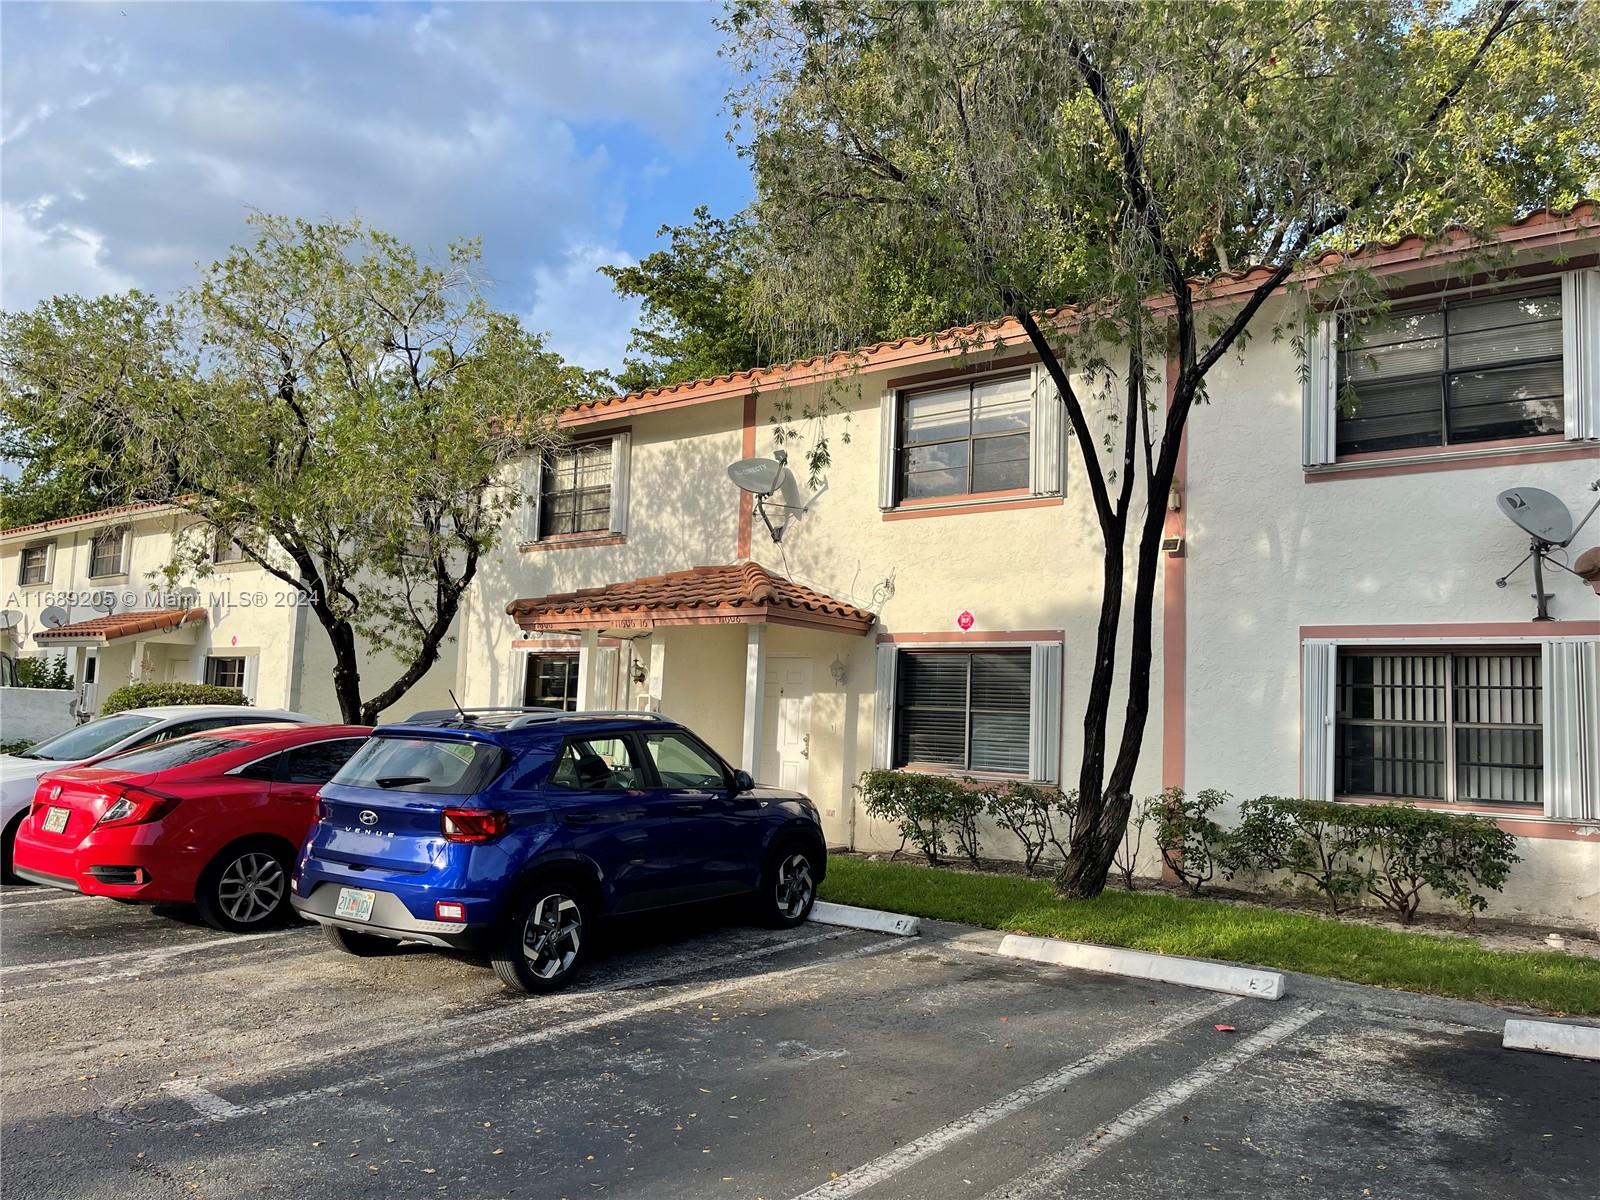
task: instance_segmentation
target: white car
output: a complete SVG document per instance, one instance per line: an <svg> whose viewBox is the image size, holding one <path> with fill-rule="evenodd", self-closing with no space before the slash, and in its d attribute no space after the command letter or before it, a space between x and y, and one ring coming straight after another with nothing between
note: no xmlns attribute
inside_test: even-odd
<svg viewBox="0 0 1600 1200"><path fill-rule="evenodd" d="M95 719L38 743L21 754L0 755L0 869L6 882L15 882L10 870L16 833L33 800L38 778L45 773L194 733L222 727L273 722L320 724L322 719L293 711L224 705L174 705L132 709Z"/></svg>

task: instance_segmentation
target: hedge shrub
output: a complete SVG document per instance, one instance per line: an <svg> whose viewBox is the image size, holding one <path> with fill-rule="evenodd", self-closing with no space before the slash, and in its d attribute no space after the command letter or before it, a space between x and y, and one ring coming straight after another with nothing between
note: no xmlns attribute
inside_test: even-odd
<svg viewBox="0 0 1600 1200"><path fill-rule="evenodd" d="M938 865L950 849L946 837L954 825L967 825L961 809L976 802L976 796L950 777L892 770L873 770L864 773L855 787L870 816L896 824L902 837L896 856L909 844L916 846L931 865ZM968 837L975 857L976 835L969 824L957 834L959 847L964 854L969 847L960 840Z"/></svg>
<svg viewBox="0 0 1600 1200"><path fill-rule="evenodd" d="M67 667L66 654L62 653L55 656L26 657L16 660L16 671L17 687L52 690L66 690L73 687L73 678Z"/></svg>
<svg viewBox="0 0 1600 1200"><path fill-rule="evenodd" d="M994 822L1017 838L1022 848L1025 871L1033 875L1046 852L1052 850L1064 861L1067 852L1066 845L1077 810L1076 792L1063 793L1054 787L1017 782L982 789L983 810Z"/></svg>
<svg viewBox="0 0 1600 1200"><path fill-rule="evenodd" d="M204 684L181 682L150 682L125 685L111 692L100 709L103 716L135 708L171 705L249 705L248 701L240 689Z"/></svg>
<svg viewBox="0 0 1600 1200"><path fill-rule="evenodd" d="M1364 891L1409 924L1414 918L1426 889L1472 913L1484 911L1488 903L1482 889L1500 891L1517 856L1514 838L1484 817L1416 808L1401 804L1354 805L1264 795L1243 804L1241 826L1232 834L1223 856L1229 876L1240 870L1284 870L1313 884L1336 913L1342 900L1357 899Z"/></svg>
<svg viewBox="0 0 1600 1200"><path fill-rule="evenodd" d="M1230 837L1211 815L1231 798L1227 792L1207 788L1191 796L1179 788L1169 788L1150 800L1150 815L1156 821L1155 838L1164 864L1188 889L1192 895L1198 895L1203 887L1228 860Z"/></svg>

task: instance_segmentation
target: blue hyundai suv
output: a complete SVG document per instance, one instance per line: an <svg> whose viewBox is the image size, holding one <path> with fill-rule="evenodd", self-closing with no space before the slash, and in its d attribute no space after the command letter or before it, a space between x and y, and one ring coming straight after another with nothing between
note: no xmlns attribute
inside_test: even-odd
<svg viewBox="0 0 1600 1200"><path fill-rule="evenodd" d="M761 920L780 928L805 921L828 862L819 815L802 794L758 786L684 727L655 713L480 709L421 713L402 724L381 727L320 792L319 816L298 856L290 902L342 951L367 957L405 940L487 952L501 980L514 991L549 992L568 983L585 960L600 918L725 897L748 896Z"/></svg>

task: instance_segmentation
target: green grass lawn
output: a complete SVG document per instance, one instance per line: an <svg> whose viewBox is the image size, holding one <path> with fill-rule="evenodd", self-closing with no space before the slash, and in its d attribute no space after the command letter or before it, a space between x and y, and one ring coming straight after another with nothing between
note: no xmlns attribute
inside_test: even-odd
<svg viewBox="0 0 1600 1200"><path fill-rule="evenodd" d="M1110 890L1093 901L1058 901L1048 880L933 869L918 865L831 858L821 899L1001 930L1185 956L1219 959L1437 995L1525 1005L1552 1013L1600 1015L1600 961L1550 952L1490 951L1468 938L1396 931L1303 913L1181 897L1163 893Z"/></svg>

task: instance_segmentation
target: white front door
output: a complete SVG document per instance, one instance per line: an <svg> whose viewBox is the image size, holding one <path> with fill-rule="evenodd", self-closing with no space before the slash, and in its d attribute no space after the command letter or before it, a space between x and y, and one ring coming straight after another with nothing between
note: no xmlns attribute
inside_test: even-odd
<svg viewBox="0 0 1600 1200"><path fill-rule="evenodd" d="M761 780L787 789L805 792L808 788L812 689L812 661L807 658L768 657L767 661L763 708L763 739L761 755Z"/></svg>

